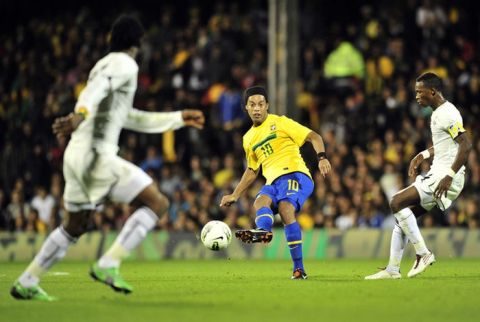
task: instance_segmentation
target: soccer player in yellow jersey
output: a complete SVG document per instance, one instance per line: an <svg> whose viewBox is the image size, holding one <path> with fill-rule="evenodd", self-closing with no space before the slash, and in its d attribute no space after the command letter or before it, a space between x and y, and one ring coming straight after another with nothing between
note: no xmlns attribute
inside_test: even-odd
<svg viewBox="0 0 480 322"><path fill-rule="evenodd" d="M262 242L266 243L270 242L273 236L271 231L274 220L272 208L277 209L285 226L285 233L293 263L293 272L292 279L306 279L307 275L303 265L301 228L296 219L296 214L313 191L314 185L311 175L298 149L306 142L310 142L317 153L319 170L323 176L327 175L332 168L326 156L323 140L319 134L285 116L280 116L268 113L269 106L267 93L263 87L256 86L247 89L244 94L245 107L253 123L253 127L243 136L243 146L246 154L247 168L233 193L222 197L220 206L229 206L237 201L242 194L255 180L261 167L263 175L266 179L266 184L259 192L254 203L254 207L256 211L256 229L236 231L236 237L247 243Z"/></svg>

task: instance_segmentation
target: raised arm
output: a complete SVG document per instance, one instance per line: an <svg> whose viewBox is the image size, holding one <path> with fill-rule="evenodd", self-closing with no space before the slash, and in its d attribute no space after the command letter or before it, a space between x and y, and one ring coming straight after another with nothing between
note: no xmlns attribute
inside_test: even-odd
<svg viewBox="0 0 480 322"><path fill-rule="evenodd" d="M233 193L228 195L223 196L220 203L220 206L225 206L227 207L231 205L236 202L249 186L254 182L258 175L259 170L255 171L250 168L247 168L242 176L241 180L240 181L236 187Z"/></svg>
<svg viewBox="0 0 480 322"><path fill-rule="evenodd" d="M124 128L135 131L145 133L162 133L171 130L175 130L186 125L195 127L202 130L205 120L203 113L199 110L187 110L172 112L148 112L135 109L131 109L128 115L127 121L124 125Z"/></svg>

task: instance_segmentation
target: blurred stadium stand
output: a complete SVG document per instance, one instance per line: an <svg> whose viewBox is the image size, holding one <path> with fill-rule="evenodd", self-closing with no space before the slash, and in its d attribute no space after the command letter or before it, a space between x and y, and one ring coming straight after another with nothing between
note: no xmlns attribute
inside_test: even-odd
<svg viewBox="0 0 480 322"><path fill-rule="evenodd" d="M172 231L196 231L209 219L223 219L232 227L252 227L254 215L252 202L262 182L258 181L233 209L218 208L219 198L234 187L244 169L244 159L241 136L250 125L239 103L242 89L254 84L267 84L268 15L266 2L246 1L211 2L175 1L184 5L139 3L118 6L104 10L111 2L98 6L89 1L49 9L33 3L27 12L21 10L27 3L20 1L16 4L2 4L8 17L1 22L0 39L0 230L45 232L58 225L62 217L62 157L66 142L57 142L51 132L52 119L70 112L93 64L108 51L107 31L115 16L127 10L135 11L146 26L147 36L141 58L136 106L146 110L168 110L199 106L208 116L208 126L203 132L187 129L161 135L145 135L124 131L121 140L121 156L139 165L152 176L171 199L170 215L159 222L158 227ZM480 19L472 1L391 1L387 2L300 1L300 65L296 102L301 122L322 133L334 171L326 180L315 169L315 158L309 146L301 149L315 177L316 190L298 217L304 230L320 227L346 229L353 227L391 228L394 222L387 205L391 195L411 182L406 175L409 162L414 155L430 145L429 110L421 110L415 102L413 89L415 78L424 71L432 70L444 78L447 96L461 111L466 128L475 143L467 167L468 177L464 192L448 213L431 212L420 220L424 227L447 226L477 228L480 220L479 200L480 176L478 128L480 113L480 72L479 65ZM111 231L120 227L131 212L131 207L107 203L96 215L91 230Z"/></svg>

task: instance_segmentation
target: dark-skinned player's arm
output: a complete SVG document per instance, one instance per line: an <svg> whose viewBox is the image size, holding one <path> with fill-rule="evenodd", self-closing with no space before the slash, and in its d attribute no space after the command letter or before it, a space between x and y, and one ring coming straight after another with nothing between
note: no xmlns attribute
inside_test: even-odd
<svg viewBox="0 0 480 322"><path fill-rule="evenodd" d="M63 117L56 118L52 126L53 133L55 134L58 139L68 136L76 130L81 123L85 119L86 115L81 113L75 112Z"/></svg>
<svg viewBox="0 0 480 322"><path fill-rule="evenodd" d="M433 146L417 154L411 161L409 166L408 175L411 177L417 176L419 172L418 169L420 165L423 161L433 157L434 155L434 148Z"/></svg>
<svg viewBox="0 0 480 322"><path fill-rule="evenodd" d="M331 166L329 161L328 160L326 155L324 143L322 137L317 133L313 131L311 131L307 136L305 141L311 143L316 153L318 161L318 167L323 177L325 177L331 170Z"/></svg>
<svg viewBox="0 0 480 322"><path fill-rule="evenodd" d="M169 112L157 112L143 111L138 109L132 108L129 112L125 121L124 128L134 131L144 133L163 133L170 130L176 130L184 126L190 126L199 129L203 129L205 118L203 113L201 110L191 109L187 109L179 111Z"/></svg>
<svg viewBox="0 0 480 322"><path fill-rule="evenodd" d="M220 206L225 206L227 207L231 205L236 202L249 186L254 182L258 175L259 169L255 171L251 168L247 168L242 176L241 180L236 187L233 193L228 195L223 196L220 203Z"/></svg>
<svg viewBox="0 0 480 322"><path fill-rule="evenodd" d="M73 133L84 120L92 114L100 102L112 92L119 88L126 80L122 78L112 80L111 75L97 73L89 79L86 86L81 92L77 103L73 112L63 117L56 118L52 126L53 132L57 138L66 137Z"/></svg>
<svg viewBox="0 0 480 322"><path fill-rule="evenodd" d="M470 139L467 133L463 132L458 135L454 140L459 144L459 148L455 159L450 169L450 173L443 178L438 185L434 193L434 197L438 199L444 194L446 196L449 189L451 185L453 178L460 168L465 165L468 159L468 155L472 148L472 144Z"/></svg>

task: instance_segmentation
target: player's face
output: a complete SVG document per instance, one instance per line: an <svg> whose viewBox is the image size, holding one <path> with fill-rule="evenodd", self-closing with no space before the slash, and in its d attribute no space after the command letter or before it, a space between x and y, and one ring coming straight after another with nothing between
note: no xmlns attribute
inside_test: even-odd
<svg viewBox="0 0 480 322"><path fill-rule="evenodd" d="M416 82L415 86L416 100L418 104L422 107L426 107L431 106L434 93L434 89L426 87L425 86L423 82Z"/></svg>
<svg viewBox="0 0 480 322"><path fill-rule="evenodd" d="M249 97L246 105L246 109L248 113L254 124L258 125L259 124L263 123L267 116L268 108L268 104L263 95L260 95L256 94L258 95L253 95Z"/></svg>

